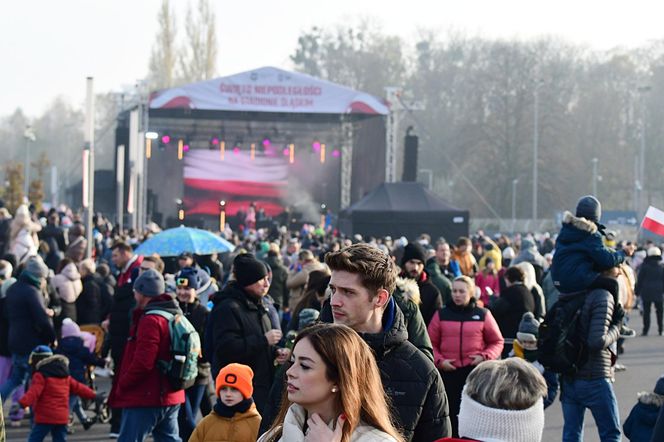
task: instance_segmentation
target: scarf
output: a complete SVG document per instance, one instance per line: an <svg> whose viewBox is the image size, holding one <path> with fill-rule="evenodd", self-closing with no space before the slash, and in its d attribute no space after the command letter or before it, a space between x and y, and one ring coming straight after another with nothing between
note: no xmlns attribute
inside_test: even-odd
<svg viewBox="0 0 664 442"><path fill-rule="evenodd" d="M218 398L216 403L213 408L215 413L222 417L231 418L237 413L243 413L247 411L253 403L253 399L251 397L231 406L227 406Z"/></svg>

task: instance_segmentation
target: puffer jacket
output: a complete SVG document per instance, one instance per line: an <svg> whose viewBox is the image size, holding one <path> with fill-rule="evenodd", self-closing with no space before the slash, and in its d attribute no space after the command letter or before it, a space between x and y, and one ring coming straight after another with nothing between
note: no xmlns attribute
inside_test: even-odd
<svg viewBox="0 0 664 442"><path fill-rule="evenodd" d="M448 401L442 379L432 361L409 341L403 314L394 299L390 299L383 314L384 331L377 334L359 333L372 349L376 358L384 388L392 403L392 407L396 412L393 417L407 441L429 441L451 435ZM324 322L333 322L328 300L325 304L320 319Z"/></svg>
<svg viewBox="0 0 664 442"><path fill-rule="evenodd" d="M535 313L535 302L532 294L528 288L521 283L516 283L501 291L500 297L496 299L489 307L499 327L506 344L511 344L516 336L521 318L525 312ZM502 356L506 356L505 351Z"/></svg>
<svg viewBox="0 0 664 442"><path fill-rule="evenodd" d="M614 308L614 300L610 292L600 289L596 289L586 294L586 299L581 311L580 330L581 335L586 337L588 352L588 360L573 377L577 379L600 379L604 378L613 379L612 354L609 347L619 339L619 325L611 324ZM559 298L564 299L564 297L574 295L561 294Z"/></svg>
<svg viewBox="0 0 664 442"><path fill-rule="evenodd" d="M436 260L435 256L426 261L425 271L430 277L433 284L437 287L441 294L443 303L444 304L451 300L452 281L456 276L460 276L461 272L458 268L456 261L450 261L450 268L453 264L455 271L459 273L446 274Z"/></svg>
<svg viewBox="0 0 664 442"><path fill-rule="evenodd" d="M47 345L55 341L56 336L52 321L46 314L44 298L39 288L39 281L31 278L26 272L18 277L20 279L7 290L4 314L9 323L8 332L8 346L11 353L17 355L29 355L33 348L41 344Z"/></svg>
<svg viewBox="0 0 664 442"><path fill-rule="evenodd" d="M207 321L209 314L209 310L196 298L193 303L188 303L178 302L179 306L184 316L188 319L199 335L201 342L201 348L205 349L205 333ZM205 385L209 384L211 376L211 365L208 356L204 350L198 361L198 374L196 380L196 385Z"/></svg>
<svg viewBox="0 0 664 442"><path fill-rule="evenodd" d="M282 432L279 442L305 442L305 425L307 418L304 408L296 404L292 404L288 410L281 428ZM396 442L392 436L366 424L367 423L360 422L351 435L350 442ZM259 438L257 442L263 442L268 440L272 433L266 433ZM334 420L328 424L331 429L336 422Z"/></svg>
<svg viewBox="0 0 664 442"><path fill-rule="evenodd" d="M490 312L486 309L477 307L473 297L467 306L460 307L450 301L432 320L428 329L434 350L435 365L439 366L444 359L453 360L452 364L458 368L470 365L472 361L471 355L481 355L486 360L498 359L503 349L504 341L497 324Z"/></svg>
<svg viewBox="0 0 664 442"><path fill-rule="evenodd" d="M644 261L639 270L635 291L636 295L641 297L643 301L658 302L664 301L664 268L661 264L661 257L657 256L648 256Z"/></svg>
<svg viewBox="0 0 664 442"><path fill-rule="evenodd" d="M61 300L68 303L74 303L81 293L83 288L81 280L81 276L77 269L76 265L73 263L69 263L62 269L60 273L56 275L52 278L51 282Z"/></svg>
<svg viewBox="0 0 664 442"><path fill-rule="evenodd" d="M414 280L402 280L399 278L397 282L397 286L392 296L400 310L402 311L408 334L408 340L427 356L433 362L433 348L427 330L427 326L423 318L417 301L411 298L407 297L403 290L404 286L399 284L406 284L410 281L415 284ZM331 313L329 302L327 302L325 315L329 314L327 322L332 322Z"/></svg>
<svg viewBox="0 0 664 442"><path fill-rule="evenodd" d="M237 413L232 417L227 418L219 415L213 411L201 420L197 425L195 430L190 437L189 442L253 442L257 439L261 418L254 403L250 408L243 413Z"/></svg>
<svg viewBox="0 0 664 442"><path fill-rule="evenodd" d="M653 431L661 408L664 404L664 396L659 395L651 392L639 392L637 404L633 407L623 426L624 433L627 438L632 441L650 441L656 439L652 439Z"/></svg>
<svg viewBox="0 0 664 442"><path fill-rule="evenodd" d="M168 320L161 316L154 314L144 314L151 310L164 310L173 314L181 313L177 303L170 295L164 294L151 299L144 309L137 308L133 312L132 324L118 373L118 381L114 384L109 397L109 404L115 408L138 407L161 407L177 405L184 402L184 390L174 390L167 376L160 371L157 365L158 360L171 360L170 345L170 336Z"/></svg>
<svg viewBox="0 0 664 442"><path fill-rule="evenodd" d="M69 395L73 394L86 399L95 399L95 391L73 379L69 374L67 358L61 355L53 355L39 362L36 367L36 371L32 376L30 388L19 401L22 407L33 406L34 418L36 424L67 425L69 417Z"/></svg>
<svg viewBox="0 0 664 442"><path fill-rule="evenodd" d="M419 306L425 325L428 325L431 319L434 315L443 305L442 297L440 292L437 287L433 284L425 271L423 271L417 279L414 279L417 283L419 289L421 302ZM399 276L403 278L409 278L409 274L403 273Z"/></svg>
<svg viewBox="0 0 664 442"><path fill-rule="evenodd" d="M583 218L576 217L569 212L565 212L562 227L556 242L556 247L551 267L551 273L554 285L561 293L571 293L581 291L589 287L600 274L600 272L614 267L623 262L625 258L624 251L615 251L604 246L600 232L594 223Z"/></svg>

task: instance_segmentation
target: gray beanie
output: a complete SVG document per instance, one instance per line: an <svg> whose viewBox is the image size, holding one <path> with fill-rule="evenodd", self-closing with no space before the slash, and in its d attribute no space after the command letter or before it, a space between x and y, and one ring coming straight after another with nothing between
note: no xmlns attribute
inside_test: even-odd
<svg viewBox="0 0 664 442"><path fill-rule="evenodd" d="M165 293L165 284L163 276L160 273L153 269L149 269L142 273L134 282L134 291L148 297L155 297Z"/></svg>
<svg viewBox="0 0 664 442"><path fill-rule="evenodd" d="M24 268L23 272L37 278L43 279L47 277L49 273L49 269L48 268L40 257L30 257L27 261Z"/></svg>
<svg viewBox="0 0 664 442"><path fill-rule="evenodd" d="M531 312L527 312L523 314L518 330L517 335L517 340L523 340L528 337L537 339L539 332L539 323Z"/></svg>
<svg viewBox="0 0 664 442"><path fill-rule="evenodd" d="M587 195L579 199L576 209L576 216L586 218L586 219L595 223L599 223L601 218L601 204L597 198L591 195Z"/></svg>

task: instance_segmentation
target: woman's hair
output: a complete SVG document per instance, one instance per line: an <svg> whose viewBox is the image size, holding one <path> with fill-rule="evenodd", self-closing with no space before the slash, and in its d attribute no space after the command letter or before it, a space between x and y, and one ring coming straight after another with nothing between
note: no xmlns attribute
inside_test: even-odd
<svg viewBox="0 0 664 442"><path fill-rule="evenodd" d="M489 273L495 276L497 273L495 266L491 269L489 268L489 264L491 263L495 264L494 260L491 258L487 258L485 261L485 266L482 272L484 276L488 275Z"/></svg>
<svg viewBox="0 0 664 442"><path fill-rule="evenodd" d="M537 285L535 269L532 264L526 261L523 261L513 266L519 268L523 271L524 277L523 281L525 286L530 290Z"/></svg>
<svg viewBox="0 0 664 442"><path fill-rule="evenodd" d="M26 205L20 205L17 210L14 217L11 222L10 227L10 237L13 242L18 236L19 232L23 229L29 229L31 222L31 218L30 213Z"/></svg>
<svg viewBox="0 0 664 442"><path fill-rule="evenodd" d="M342 442L349 442L354 429L362 422L388 434L395 438L398 442L402 442L403 438L395 428L390 418L390 412L378 368L371 350L361 337L349 327L339 324L315 324L303 329L296 338L295 344L306 338L326 365L326 378L337 385L339 390L335 397L336 414L344 413L346 417L343 429ZM269 431L268 441L277 441L281 437L283 422L291 404L284 389L280 410Z"/></svg>
<svg viewBox="0 0 664 442"><path fill-rule="evenodd" d="M507 269L504 276L508 281L512 283L519 282L524 282L525 278L525 274L523 270L518 267L512 266Z"/></svg>
<svg viewBox="0 0 664 442"><path fill-rule="evenodd" d="M455 278L454 278L453 282L460 282L464 283L468 286L468 290L471 295L471 297L474 297L476 290L476 286L475 281L471 278L465 275L462 275Z"/></svg>
<svg viewBox="0 0 664 442"><path fill-rule="evenodd" d="M493 360L482 362L471 372L466 381L465 392L470 398L490 408L509 410L524 410L533 406L536 402L547 394L547 386L545 380L536 368L530 363L519 358L510 358L503 360Z"/></svg>
<svg viewBox="0 0 664 442"><path fill-rule="evenodd" d="M324 295L331 279L330 272L327 270L320 270L312 271L308 276L305 293L293 310L291 317L297 321L301 311L306 308L312 308L318 301L317 297Z"/></svg>
<svg viewBox="0 0 664 442"><path fill-rule="evenodd" d="M68 265L74 263L72 262L74 261L69 258L63 258L58 264L56 268L56 274L60 274L64 268Z"/></svg>

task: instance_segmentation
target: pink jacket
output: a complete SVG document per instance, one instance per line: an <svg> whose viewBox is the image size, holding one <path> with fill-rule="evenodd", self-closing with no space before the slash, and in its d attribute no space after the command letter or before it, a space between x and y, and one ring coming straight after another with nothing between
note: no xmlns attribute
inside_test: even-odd
<svg viewBox="0 0 664 442"><path fill-rule="evenodd" d="M470 365L472 356L479 354L486 360L498 358L502 352L504 340L496 322L489 310L475 306L475 302L471 299L470 304L465 307L459 307L451 303L434 315L428 327L428 332L433 346L434 360L437 367L444 359L453 360L452 364L458 368Z"/></svg>
<svg viewBox="0 0 664 442"><path fill-rule="evenodd" d="M481 292L480 299L483 303L485 307L489 305L489 295L487 292L486 288L490 287L494 295L498 295L500 290L499 277L496 273L496 275L489 274L485 275L483 271L476 274L475 279L476 286L480 288Z"/></svg>

